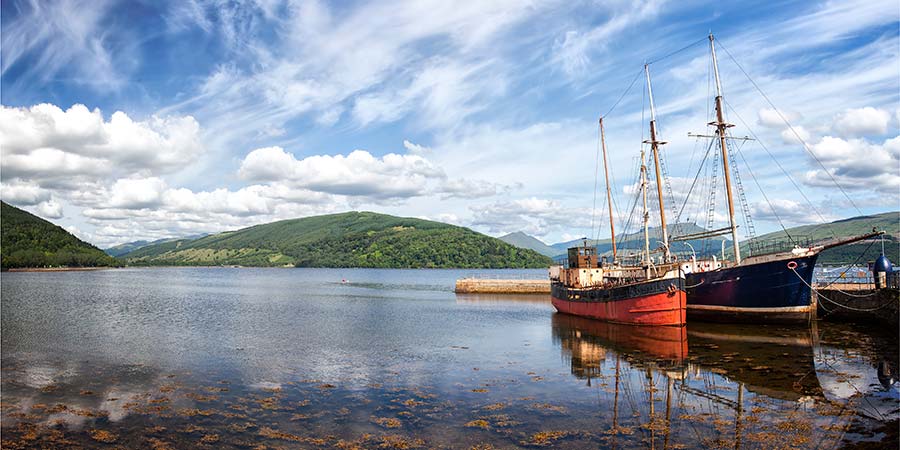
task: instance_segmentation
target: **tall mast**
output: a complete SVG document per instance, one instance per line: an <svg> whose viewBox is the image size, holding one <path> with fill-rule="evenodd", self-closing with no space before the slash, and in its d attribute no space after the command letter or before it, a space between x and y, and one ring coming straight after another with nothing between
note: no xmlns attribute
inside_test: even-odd
<svg viewBox="0 0 900 450"><path fill-rule="evenodd" d="M737 233L731 185L728 153L726 141L726 129L734 125L725 122L723 108L723 99L716 56L714 42L714 37L710 33L709 38L716 83L716 109L717 121L709 124L717 127L717 133L720 143L724 173L725 184L733 246L736 264L740 264L741 260L739 243Z"/></svg>
<svg viewBox="0 0 900 450"><path fill-rule="evenodd" d="M603 119L602 116L599 120L599 124L601 136L601 143L603 155L604 170L605 174L607 199L609 211L609 216L612 251L613 263L614 265L617 258L617 251L615 237L613 214L613 210L610 185L608 173L607 153L606 149L605 138L603 123Z"/></svg>
<svg viewBox="0 0 900 450"><path fill-rule="evenodd" d="M644 244L644 262L646 265L646 275L648 279L650 276L650 266L651 262L650 258L649 241L649 232L648 228L649 224L649 214L647 204L647 175L646 177L647 168L645 162L645 152L642 146L640 154L641 162L640 170L641 182L641 192L643 200L643 222Z"/></svg>
<svg viewBox="0 0 900 450"><path fill-rule="evenodd" d="M650 141L643 141L650 144L654 160L657 192L659 201L660 223L661 223L664 257L665 262L669 260L669 245L662 188L662 176L660 168L659 147L660 144L665 144L665 142L657 141L656 132L655 105L654 105L648 64L644 65L645 70L650 108L650 113L651 117L650 124Z"/></svg>

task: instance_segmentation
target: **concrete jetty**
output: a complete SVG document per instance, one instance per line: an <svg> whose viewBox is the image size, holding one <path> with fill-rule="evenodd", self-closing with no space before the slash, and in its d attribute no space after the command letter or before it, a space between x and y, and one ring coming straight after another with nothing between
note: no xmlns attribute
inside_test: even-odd
<svg viewBox="0 0 900 450"><path fill-rule="evenodd" d="M549 279L488 279L484 278L471 277L456 280L455 293L473 293L496 294L550 294L550 283Z"/></svg>

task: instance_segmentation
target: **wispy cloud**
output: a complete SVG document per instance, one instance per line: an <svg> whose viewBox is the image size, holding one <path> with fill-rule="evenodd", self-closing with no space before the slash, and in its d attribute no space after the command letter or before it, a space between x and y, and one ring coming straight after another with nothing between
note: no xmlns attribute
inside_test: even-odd
<svg viewBox="0 0 900 450"><path fill-rule="evenodd" d="M126 36L119 34L111 36L109 19L112 3L104 0L96 1L61 0L49 2L33 2L18 5L21 10L13 22L4 21L2 33L2 71L4 75L13 70L19 71L17 85L38 81L44 84L61 75L73 79L77 84L86 85L96 89L117 89L123 85L125 74L133 68L126 60L117 56L115 50L124 46L123 42L113 42ZM17 89L21 86L6 86L5 89Z"/></svg>

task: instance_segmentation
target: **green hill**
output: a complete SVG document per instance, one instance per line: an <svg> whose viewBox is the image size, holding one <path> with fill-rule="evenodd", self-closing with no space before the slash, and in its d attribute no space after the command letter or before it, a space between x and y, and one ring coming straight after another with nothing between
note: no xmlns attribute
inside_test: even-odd
<svg viewBox="0 0 900 450"><path fill-rule="evenodd" d="M233 265L256 266L342 267L421 268L509 268L544 267L550 263L550 259L531 250L517 248L501 241L461 227L425 220L398 217L368 212L350 212L281 221L208 236L193 240L183 239L140 248L122 257L131 265Z"/></svg>
<svg viewBox="0 0 900 450"><path fill-rule="evenodd" d="M113 257L119 257L147 246L160 244L173 241L184 240L191 240L206 236L206 234L199 234L182 238L165 238L152 241L140 240L117 245L109 248L104 249L104 252Z"/></svg>
<svg viewBox="0 0 900 450"><path fill-rule="evenodd" d="M873 228L885 231L884 242L885 252L889 259L894 262L900 261L900 211L894 211L879 214L855 217L839 220L825 224L815 224L795 227L787 229L787 233L793 237L802 239L814 243L832 239L835 237L842 238L862 235L871 232ZM830 249L821 253L817 263L827 265L836 265L849 264L856 261L863 265L868 261L874 261L881 253L881 242L864 241ZM777 240L786 240L785 230L758 236L755 241L761 242ZM742 241L742 254L747 243Z"/></svg>
<svg viewBox="0 0 900 450"><path fill-rule="evenodd" d="M546 244L538 239L523 232L519 231L499 237L498 239L516 247L534 250L536 252L549 257L555 256L559 254L558 250Z"/></svg>
<svg viewBox="0 0 900 450"><path fill-rule="evenodd" d="M114 266L118 264L117 260L107 255L97 248L80 240L60 227L4 202L0 202L0 265L4 269L14 268L51 267L81 267Z"/></svg>

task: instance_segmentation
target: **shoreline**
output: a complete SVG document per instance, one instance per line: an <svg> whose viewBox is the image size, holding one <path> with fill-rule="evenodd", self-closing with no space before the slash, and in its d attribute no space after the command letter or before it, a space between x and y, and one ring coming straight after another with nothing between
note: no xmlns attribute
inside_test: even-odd
<svg viewBox="0 0 900 450"><path fill-rule="evenodd" d="M6 272L58 272L81 271L85 271L106 270L120 268L118 267L56 267L52 268L12 268L4 270Z"/></svg>
<svg viewBox="0 0 900 450"><path fill-rule="evenodd" d="M517 268L513 267L499 268L457 268L453 267L443 268L398 268L354 267L295 267L273 266L249 266L227 265L149 265L145 266L137 265L132 266L86 267L33 268L12 268L3 270L3 272L59 272L90 271L124 269L133 269L138 268L143 269L166 268L222 268L245 269L367 269L390 270L469 270L473 271L488 270L546 270L546 268Z"/></svg>

